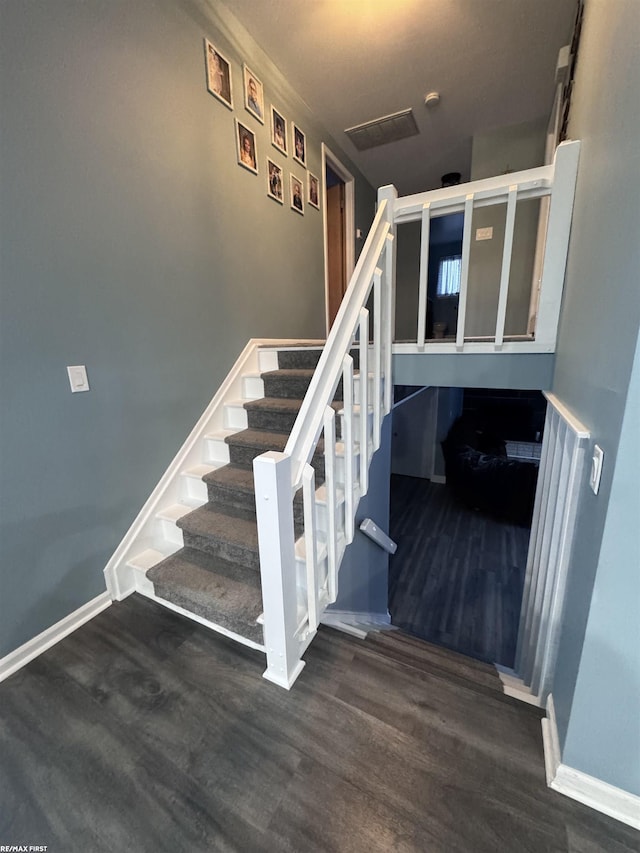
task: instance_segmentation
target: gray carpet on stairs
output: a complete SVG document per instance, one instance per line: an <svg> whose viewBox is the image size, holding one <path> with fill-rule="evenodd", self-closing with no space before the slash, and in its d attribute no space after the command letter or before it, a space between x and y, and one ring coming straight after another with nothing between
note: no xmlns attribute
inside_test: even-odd
<svg viewBox="0 0 640 853"><path fill-rule="evenodd" d="M262 628L256 621L262 610L256 518L252 467L253 459L268 450L283 451L322 350L307 347L297 350L285 350L278 353L279 369L262 374L266 398L245 403L250 427L227 437L231 463L204 476L210 502L179 519L178 525L183 531L184 547L149 570L146 576L153 584L157 596L254 642L263 643ZM312 461L319 484L324 477L323 441ZM294 499L294 518L297 536L301 533L303 513L301 494ZM337 401L333 406L338 412L342 405Z"/></svg>

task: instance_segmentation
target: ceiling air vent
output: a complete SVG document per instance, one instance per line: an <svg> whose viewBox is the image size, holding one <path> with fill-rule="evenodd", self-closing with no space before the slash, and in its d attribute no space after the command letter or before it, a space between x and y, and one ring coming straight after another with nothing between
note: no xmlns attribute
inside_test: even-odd
<svg viewBox="0 0 640 853"><path fill-rule="evenodd" d="M410 108L344 130L357 149L363 151L419 134L419 130L411 109Z"/></svg>

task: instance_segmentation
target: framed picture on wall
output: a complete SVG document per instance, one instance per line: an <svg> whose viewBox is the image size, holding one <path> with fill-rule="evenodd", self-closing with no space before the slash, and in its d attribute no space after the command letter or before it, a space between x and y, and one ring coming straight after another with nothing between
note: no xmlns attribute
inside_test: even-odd
<svg viewBox="0 0 640 853"><path fill-rule="evenodd" d="M283 204L283 169L269 158L267 158L267 195L281 204Z"/></svg>
<svg viewBox="0 0 640 853"><path fill-rule="evenodd" d="M316 209L320 209L319 198L319 179L309 171L307 173L308 199L308 203Z"/></svg>
<svg viewBox="0 0 640 853"><path fill-rule="evenodd" d="M292 155L294 159L302 165L306 167L306 141L305 134L294 124L292 124L292 133L293 147Z"/></svg>
<svg viewBox="0 0 640 853"><path fill-rule="evenodd" d="M287 155L287 123L285 118L271 105L271 139L272 143L282 154Z"/></svg>
<svg viewBox="0 0 640 853"><path fill-rule="evenodd" d="M304 185L301 179L291 174L290 177L290 200L291 208L293 209L302 215L304 215Z"/></svg>
<svg viewBox="0 0 640 853"><path fill-rule="evenodd" d="M235 120L236 130L236 139L238 158L238 163L245 168L257 174L258 172L257 147L255 134L247 127L236 118Z"/></svg>
<svg viewBox="0 0 640 853"><path fill-rule="evenodd" d="M262 83L254 73L246 65L243 65L244 83L245 105L246 109L259 121L264 124L264 96Z"/></svg>
<svg viewBox="0 0 640 853"><path fill-rule="evenodd" d="M205 50L207 85L208 91L223 103L230 109L233 109L232 84L231 67L229 62L218 50L212 43L205 39Z"/></svg>

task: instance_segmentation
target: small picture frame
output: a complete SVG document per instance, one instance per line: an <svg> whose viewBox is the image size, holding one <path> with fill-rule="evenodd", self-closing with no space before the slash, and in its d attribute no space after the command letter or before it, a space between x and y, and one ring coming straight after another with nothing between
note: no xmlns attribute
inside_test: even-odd
<svg viewBox="0 0 640 853"><path fill-rule="evenodd" d="M235 120L236 130L236 140L238 159L238 164L258 175L258 167L257 146L255 134L247 127L236 118Z"/></svg>
<svg viewBox="0 0 640 853"><path fill-rule="evenodd" d="M283 200L284 175L282 167L281 167L269 158L267 158L267 195L281 204L283 204Z"/></svg>
<svg viewBox="0 0 640 853"><path fill-rule="evenodd" d="M303 180L292 174L290 174L290 200L291 208L302 215L304 215L304 184Z"/></svg>
<svg viewBox="0 0 640 853"><path fill-rule="evenodd" d="M320 199L319 179L309 171L307 173L308 203L316 209L320 209L320 204L319 197Z"/></svg>
<svg viewBox="0 0 640 853"><path fill-rule="evenodd" d="M205 46L205 57L207 84L208 91L229 108L233 110L232 80L231 67L229 62L218 50L214 45L205 38L204 42Z"/></svg>
<svg viewBox="0 0 640 853"><path fill-rule="evenodd" d="M304 133L296 125L292 123L292 155L294 160L306 167L306 138Z"/></svg>
<svg viewBox="0 0 640 853"><path fill-rule="evenodd" d="M275 107L271 104L271 141L273 146L287 157L287 121Z"/></svg>
<svg viewBox="0 0 640 853"><path fill-rule="evenodd" d="M256 75L244 63L243 67L245 107L258 121L264 124L264 95L262 83Z"/></svg>

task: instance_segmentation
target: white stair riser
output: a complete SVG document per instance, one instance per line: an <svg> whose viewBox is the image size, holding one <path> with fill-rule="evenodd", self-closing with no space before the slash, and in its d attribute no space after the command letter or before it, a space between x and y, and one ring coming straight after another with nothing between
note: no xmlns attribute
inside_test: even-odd
<svg viewBox="0 0 640 853"><path fill-rule="evenodd" d="M206 484L199 478L183 474L182 477L182 491L181 496L190 501L197 502L200 506L208 501L208 496Z"/></svg>
<svg viewBox="0 0 640 853"><path fill-rule="evenodd" d="M228 464L230 460L229 447L223 439L211 437L205 437L204 442L204 454L205 462L220 465Z"/></svg>
<svg viewBox="0 0 640 853"><path fill-rule="evenodd" d="M156 533L159 539L159 544L168 543L175 545L179 548L183 547L184 543L182 530L177 526L175 522L167 519L156 519Z"/></svg>
<svg viewBox="0 0 640 853"><path fill-rule="evenodd" d="M267 372L279 369L278 357L278 353L276 349L265 348L260 350L258 354L259 366L260 372Z"/></svg>
<svg viewBox="0 0 640 853"><path fill-rule="evenodd" d="M243 430L248 428L248 416L246 411L241 404L228 404L224 406L224 425L226 429L230 429Z"/></svg>
<svg viewBox="0 0 640 853"><path fill-rule="evenodd" d="M258 376L250 375L245 375L242 380L243 396L244 399L256 399L263 398L265 395L263 380Z"/></svg>

